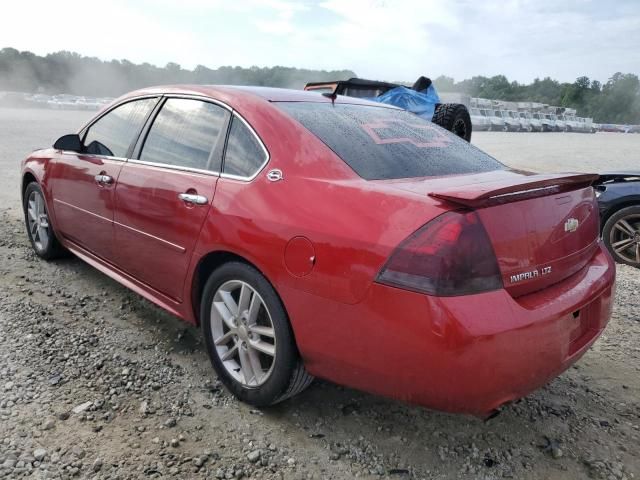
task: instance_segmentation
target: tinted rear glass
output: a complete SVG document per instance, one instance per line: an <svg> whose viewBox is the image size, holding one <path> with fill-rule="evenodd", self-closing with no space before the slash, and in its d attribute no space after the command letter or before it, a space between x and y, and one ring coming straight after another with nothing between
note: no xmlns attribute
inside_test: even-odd
<svg viewBox="0 0 640 480"><path fill-rule="evenodd" d="M143 147L140 160L177 166L200 169L210 169L209 163L211 152L225 125L228 112L218 105L193 99L169 98L162 107L149 132Z"/></svg>
<svg viewBox="0 0 640 480"><path fill-rule="evenodd" d="M265 161L267 157L265 152L256 137L242 121L236 116L234 116L230 130L226 149L223 170L224 173L243 177L250 177L255 174Z"/></svg>
<svg viewBox="0 0 640 480"><path fill-rule="evenodd" d="M373 106L302 102L280 102L276 104L319 138L339 156L360 176L368 180L405 178L486 172L504 168L498 161L456 136L432 123L406 111Z"/></svg>

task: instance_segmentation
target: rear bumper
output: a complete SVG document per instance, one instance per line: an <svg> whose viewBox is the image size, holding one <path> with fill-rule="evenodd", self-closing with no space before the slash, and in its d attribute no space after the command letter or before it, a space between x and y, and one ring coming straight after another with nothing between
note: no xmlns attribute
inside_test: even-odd
<svg viewBox="0 0 640 480"><path fill-rule="evenodd" d="M469 296L440 298L422 295L377 284L373 285L364 301L356 305L337 304L309 295L285 295L299 347L307 367L312 374L349 386L435 409L483 416L505 403L522 397L553 379L580 358L605 328L611 313L614 293L615 265L607 252L601 246L590 264L567 280L539 292L515 299L503 290Z"/></svg>

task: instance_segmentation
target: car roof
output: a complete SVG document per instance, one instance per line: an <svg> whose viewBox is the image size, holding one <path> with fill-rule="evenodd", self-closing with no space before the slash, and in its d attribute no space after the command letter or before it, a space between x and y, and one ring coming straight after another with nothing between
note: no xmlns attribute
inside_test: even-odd
<svg viewBox="0 0 640 480"><path fill-rule="evenodd" d="M146 88L128 93L121 97L118 101L129 98L145 95L159 94L190 95L199 95L208 97L232 104L237 101L247 102L252 100L256 102L264 101L273 102L298 102L331 103L366 105L387 108L398 108L391 105L346 96L338 95L333 98L316 92L300 90L270 87L256 86L212 85L166 85Z"/></svg>

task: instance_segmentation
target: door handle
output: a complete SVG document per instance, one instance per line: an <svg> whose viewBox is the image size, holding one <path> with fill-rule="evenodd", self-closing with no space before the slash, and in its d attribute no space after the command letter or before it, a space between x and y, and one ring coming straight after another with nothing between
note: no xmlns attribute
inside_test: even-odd
<svg viewBox="0 0 640 480"><path fill-rule="evenodd" d="M99 174L94 177L94 178L96 182L97 183L101 185L109 185L113 183L113 177L103 174Z"/></svg>
<svg viewBox="0 0 640 480"><path fill-rule="evenodd" d="M207 205L208 201L207 197L201 195L188 193L178 193L178 198L186 203L189 203L195 205Z"/></svg>

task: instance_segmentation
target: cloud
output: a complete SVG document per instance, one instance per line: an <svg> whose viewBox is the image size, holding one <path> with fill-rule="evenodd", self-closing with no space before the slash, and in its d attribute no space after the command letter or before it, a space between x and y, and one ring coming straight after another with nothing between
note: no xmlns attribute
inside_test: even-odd
<svg viewBox="0 0 640 480"><path fill-rule="evenodd" d="M287 35L292 33L295 29L293 22L294 15L298 12L306 10L305 6L295 2L267 0L255 2L257 7L266 7L267 13L267 19L256 19L254 22L258 29L265 33L279 35Z"/></svg>
<svg viewBox="0 0 640 480"><path fill-rule="evenodd" d="M608 3L591 0L506 0L502 1L376 0L142 0L133 1L114 0L102 6L98 14L91 12L82 1L37 2L33 0L5 4L0 29L0 45L31 50L39 54L65 49L103 58L127 58L135 62L147 62L162 65L172 60L188 68L201 64L213 67L224 65L285 65L312 68L336 69L349 68L366 77L390 80L413 80L422 73L434 77L443 74L461 79L476 75L506 74L511 80L530 81L536 77L551 76L567 82L582 74L604 81L616 71L640 73L640 4L635 0L620 0Z"/></svg>

